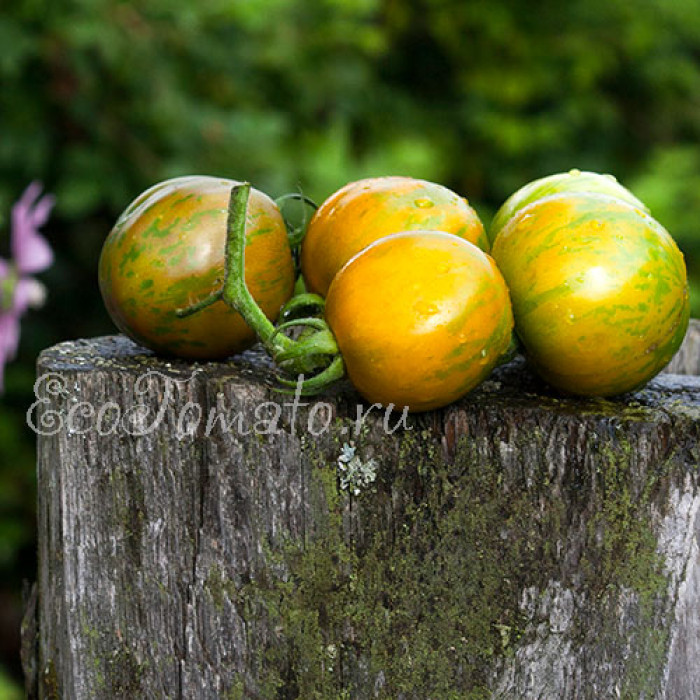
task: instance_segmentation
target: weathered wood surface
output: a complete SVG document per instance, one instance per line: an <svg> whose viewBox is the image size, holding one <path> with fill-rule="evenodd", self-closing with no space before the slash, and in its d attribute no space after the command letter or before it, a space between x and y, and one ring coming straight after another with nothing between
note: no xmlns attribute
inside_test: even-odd
<svg viewBox="0 0 700 700"><path fill-rule="evenodd" d="M582 401L557 397L515 360L464 400L443 410L409 418L405 427L375 408L361 425L357 423L358 397L348 388L300 407L274 391L271 370L255 352L230 363L193 365L157 359L120 336L60 344L44 352L39 361L38 404L30 415L38 431L39 561L38 685L40 698L292 699L395 698L659 698L689 700L700 698L700 496L698 492L700 377L663 374L637 394L613 400ZM698 324L694 322L684 366L698 366ZM346 445L355 449L355 460L338 469ZM136 421L139 404L151 411Z"/></svg>

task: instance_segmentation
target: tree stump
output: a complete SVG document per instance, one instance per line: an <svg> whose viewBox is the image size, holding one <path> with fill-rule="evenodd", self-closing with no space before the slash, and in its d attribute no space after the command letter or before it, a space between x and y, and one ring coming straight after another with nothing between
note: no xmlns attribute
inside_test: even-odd
<svg viewBox="0 0 700 700"><path fill-rule="evenodd" d="M191 364L161 359L119 336L63 343L45 351L38 362L37 400L28 415L38 434L39 563L37 645L25 637L29 683L40 698L300 699L622 698L700 698L700 507L699 480L700 377L662 374L640 392L607 401L561 398L529 373L521 358L501 368L476 391L446 409L410 417L363 404L349 386L313 400L278 394L270 364L254 350L228 362ZM699 372L700 324L695 321L673 368Z"/></svg>

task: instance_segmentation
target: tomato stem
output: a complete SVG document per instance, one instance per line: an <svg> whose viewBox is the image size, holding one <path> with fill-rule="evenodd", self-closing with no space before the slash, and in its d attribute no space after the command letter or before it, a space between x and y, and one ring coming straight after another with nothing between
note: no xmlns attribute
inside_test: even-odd
<svg viewBox="0 0 700 700"><path fill-rule="evenodd" d="M303 396L308 396L320 393L325 390L331 385L343 379L345 375L345 368L343 359L340 355L336 355L331 364L322 371L314 376L309 378L305 378L301 375L302 380L296 382L282 378L278 379L281 383L291 389L285 393L298 393ZM294 392L290 390L295 388Z"/></svg>
<svg viewBox="0 0 700 700"><path fill-rule="evenodd" d="M325 300L320 295L304 292L295 294L282 308L279 316L284 320L296 318L300 313L303 317L307 317L310 311L314 311L318 314L323 314L325 307Z"/></svg>
<svg viewBox="0 0 700 700"><path fill-rule="evenodd" d="M338 354L338 347L334 337L324 320L316 318L312 319L303 319L299 321L290 321L279 326L278 332L294 326L302 326L315 328L316 332L303 336L292 344L290 348L275 353L275 360L282 365L291 363L295 364L308 358L319 358L312 364L328 364L322 361L322 356L332 357Z"/></svg>
<svg viewBox="0 0 700 700"><path fill-rule="evenodd" d="M252 296L245 282L246 214L250 188L249 182L232 187L228 208L223 287L197 303L176 312L179 317L189 316L221 300L238 312L257 335L268 352L284 372L291 375L300 375L301 380L296 382L280 378L282 384L299 388L304 395L317 393L344 376L344 364L335 339L327 323L322 317L308 315L310 310L323 312L325 301L316 295L303 294L289 302L283 309L282 317L286 320L275 328ZM294 327L300 327L304 329L296 340L283 333ZM309 378L302 377L307 372L318 372ZM294 318L301 313L307 313L303 318Z"/></svg>
<svg viewBox="0 0 700 700"><path fill-rule="evenodd" d="M302 216L301 225L296 226L283 214L284 221L288 231L288 235L290 246L295 254L296 254L302 242L306 232L308 221L305 212ZM274 201L281 211L285 202L292 200L299 201L304 205L309 206L314 212L318 209L318 205L308 197L300 193L289 193L279 197Z"/></svg>
<svg viewBox="0 0 700 700"><path fill-rule="evenodd" d="M247 205L250 191L250 183L243 183L233 187L230 195L228 207L224 281L222 288L214 292L207 297L190 306L176 311L176 315L181 318L192 315L219 301L223 301L238 312L256 333L269 353L273 355L280 351L289 350L293 341L283 335L278 334L274 326L266 316L250 293L245 282L245 250L246 242L245 229Z"/></svg>
<svg viewBox="0 0 700 700"><path fill-rule="evenodd" d="M245 254L246 238L245 233L246 213L251 183L243 183L233 187L229 199L225 256L225 274L221 297L223 301L236 310L256 333L268 352L274 356L278 351L288 349L292 341L285 336L276 333L275 327L266 316L249 291L245 281Z"/></svg>
<svg viewBox="0 0 700 700"><path fill-rule="evenodd" d="M200 311L218 301L222 300L223 290L222 288L207 297L188 307L175 310L176 317L184 318L192 315Z"/></svg>

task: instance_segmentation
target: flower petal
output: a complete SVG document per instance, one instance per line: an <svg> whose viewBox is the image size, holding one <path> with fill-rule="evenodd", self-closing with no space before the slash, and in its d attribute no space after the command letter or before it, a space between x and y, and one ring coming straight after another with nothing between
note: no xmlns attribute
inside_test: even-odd
<svg viewBox="0 0 700 700"><path fill-rule="evenodd" d="M28 308L38 308L45 302L46 292L43 285L33 278L29 277L25 277L18 280L15 290L12 306L12 310L18 317L25 313Z"/></svg>
<svg viewBox="0 0 700 700"><path fill-rule="evenodd" d="M9 312L0 312L0 393L3 388L3 381L4 365L15 358L19 342L20 332L19 318L11 311Z"/></svg>
<svg viewBox="0 0 700 700"><path fill-rule="evenodd" d="M41 191L41 185L35 181L29 185L12 210L12 238L11 247L12 255L19 271L23 273L32 273L42 271L50 265L53 259L53 253L47 241L38 233L38 228L46 223L55 199L50 195L46 195L37 201L35 201Z"/></svg>
<svg viewBox="0 0 700 700"><path fill-rule="evenodd" d="M13 256L15 260L19 271L26 274L41 272L50 266L53 260L53 252L45 239L37 234L28 234L18 246L13 246Z"/></svg>

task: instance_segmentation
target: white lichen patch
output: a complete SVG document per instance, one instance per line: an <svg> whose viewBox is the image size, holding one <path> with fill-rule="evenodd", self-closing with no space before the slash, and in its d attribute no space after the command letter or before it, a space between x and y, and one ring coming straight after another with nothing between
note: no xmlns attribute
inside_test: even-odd
<svg viewBox="0 0 700 700"><path fill-rule="evenodd" d="M341 453L337 459L340 484L340 488L347 491L356 496L376 480L378 464L373 458L363 462L361 458L356 452L356 447L345 442L341 449Z"/></svg>

